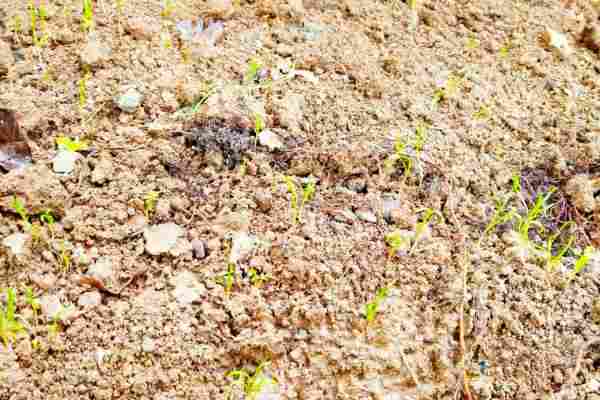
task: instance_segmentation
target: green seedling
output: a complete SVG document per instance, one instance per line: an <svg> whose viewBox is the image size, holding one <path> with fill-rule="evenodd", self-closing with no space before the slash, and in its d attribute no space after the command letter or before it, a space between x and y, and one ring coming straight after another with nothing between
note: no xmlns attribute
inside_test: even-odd
<svg viewBox="0 0 600 400"><path fill-rule="evenodd" d="M236 279L236 263L228 263L227 270L222 276L217 278L217 283L221 284L225 288L225 292L227 295L230 294Z"/></svg>
<svg viewBox="0 0 600 400"><path fill-rule="evenodd" d="M263 273L258 272L255 268L250 268L248 272L248 274L251 284L257 287L261 287L262 285L271 279L272 278L268 275Z"/></svg>
<svg viewBox="0 0 600 400"><path fill-rule="evenodd" d="M302 200L299 199L298 191L295 183L293 177L289 176L283 176L283 180L290 195L290 206L292 210L292 223L295 224L301 222L301 217L302 211L308 202L313 199L316 189L316 185L314 181L315 180L311 180L303 186L302 191Z"/></svg>
<svg viewBox="0 0 600 400"><path fill-rule="evenodd" d="M480 241L498 226L508 222L512 220L516 214L514 209L510 208L510 210L507 206L510 199L508 198L503 201L499 199L496 200L496 205L494 213L491 218L485 229L482 237Z"/></svg>
<svg viewBox="0 0 600 400"><path fill-rule="evenodd" d="M479 41L476 37L475 35L470 35L467 41L466 47L470 50L474 50L478 48L479 46Z"/></svg>
<svg viewBox="0 0 600 400"><path fill-rule="evenodd" d="M24 226L27 231L31 228L31 224L29 220L29 216L26 209L23 201L15 196L13 196L13 200L11 202L11 208L20 216Z"/></svg>
<svg viewBox="0 0 600 400"><path fill-rule="evenodd" d="M517 194L517 195L521 193L522 188L521 183L521 178L519 174L520 173L514 173L511 178L512 190L513 193Z"/></svg>
<svg viewBox="0 0 600 400"><path fill-rule="evenodd" d="M265 128L264 120L260 113L255 113L254 116L254 122L255 142L255 146L257 145L259 136L261 133Z"/></svg>
<svg viewBox="0 0 600 400"><path fill-rule="evenodd" d="M23 33L23 21L21 16L20 15L16 15L11 18L10 30L14 33L18 35L22 33Z"/></svg>
<svg viewBox="0 0 600 400"><path fill-rule="evenodd" d="M378 290L374 299L370 302L365 305L365 318L369 324L373 322L378 314L381 303L387 298L389 290L386 286Z"/></svg>
<svg viewBox="0 0 600 400"><path fill-rule="evenodd" d="M41 3L38 7L36 7L33 0L30 0L29 7L29 13L31 29L32 38L33 44L37 47L42 47L47 44L49 39L47 33L45 33L45 26L47 17L47 13L45 9ZM42 32L40 35L37 31Z"/></svg>
<svg viewBox="0 0 600 400"><path fill-rule="evenodd" d="M409 252L409 255L413 253L422 238L425 231L428 227L434 216L438 217L438 222L443 222L443 216L438 212L430 208L424 210L423 218L422 216L421 221L416 224L412 246Z"/></svg>
<svg viewBox="0 0 600 400"><path fill-rule="evenodd" d="M0 336L6 348L10 343L15 341L17 335L25 330L24 326L16 319L16 295L14 289L8 288L6 291L6 307L0 307Z"/></svg>
<svg viewBox="0 0 600 400"><path fill-rule="evenodd" d="M39 313L41 306L40 302L33 292L33 288L26 286L25 289L26 302L31 308L32 309L33 317L34 324L37 324L38 318Z"/></svg>
<svg viewBox="0 0 600 400"><path fill-rule="evenodd" d="M259 72L262 67L262 65L259 61L255 59L251 59L248 64L248 65L244 78L244 83L248 84L253 82L257 79L258 75Z"/></svg>
<svg viewBox="0 0 600 400"><path fill-rule="evenodd" d="M233 370L225 375L232 380L229 389L229 394L228 398L231 399L231 394L233 390L233 387L237 387L241 389L245 395L245 400L254 400L257 396L263 392L265 388L271 385L277 384L277 380L274 378L266 376L263 371L270 364L267 362L261 362L256 368L254 372L252 373L245 369Z"/></svg>
<svg viewBox="0 0 600 400"><path fill-rule="evenodd" d="M401 137L398 137L394 144L394 153L387 158L384 163L384 169L387 174L393 173L398 162L401 163L403 168L405 177L409 175L412 169L412 159L408 153L406 147L407 147Z"/></svg>
<svg viewBox="0 0 600 400"><path fill-rule="evenodd" d="M490 118L491 114L490 108L485 105L482 105L473 115L474 118L478 120L485 120Z"/></svg>
<svg viewBox="0 0 600 400"><path fill-rule="evenodd" d="M591 246L587 246L576 260L573 270L569 276L569 282L576 278L577 274L579 274L587 266L589 262L591 257L595 251L595 248Z"/></svg>
<svg viewBox="0 0 600 400"><path fill-rule="evenodd" d="M149 191L144 198L144 213L146 217L146 218L150 218L151 214L153 214L155 210L157 201L159 196L159 193L155 191Z"/></svg>
<svg viewBox="0 0 600 400"><path fill-rule="evenodd" d="M421 124L418 124L415 130L415 138L413 147L417 156L418 158L423 150L423 149L426 142L428 129L426 124L419 123Z"/></svg>
<svg viewBox="0 0 600 400"><path fill-rule="evenodd" d="M574 242L575 238L574 236L570 236L567 240L566 244L559 249L557 253L553 255L552 253L555 241L561 235L563 231L570 226L575 224L571 221L570 221L563 224L558 230L558 231L551 235L547 238L546 243L542 251L546 260L546 268L548 272L553 272L561 263L562 259L567 252L571 247Z"/></svg>
<svg viewBox="0 0 600 400"><path fill-rule="evenodd" d="M410 10L415 11L417 7L417 0L408 0L407 3Z"/></svg>
<svg viewBox="0 0 600 400"><path fill-rule="evenodd" d="M84 140L80 140L79 138L74 139L64 136L60 136L56 138L56 143L59 149L59 150L63 150L73 152L77 152L89 149L88 148L88 142Z"/></svg>
<svg viewBox="0 0 600 400"><path fill-rule="evenodd" d="M46 224L51 231L52 231L55 221L55 219L50 210L45 210L44 212L39 215L40 221Z"/></svg>
<svg viewBox="0 0 600 400"><path fill-rule="evenodd" d="M90 73L86 73L78 82L78 93L79 105L80 109L83 109L87 103L88 98L87 89L87 82L89 78Z"/></svg>
<svg viewBox="0 0 600 400"><path fill-rule="evenodd" d="M123 12L125 3L125 0L115 0L115 7L120 16L121 14L122 16Z"/></svg>
<svg viewBox="0 0 600 400"><path fill-rule="evenodd" d="M163 2L163 6L160 14L162 18L167 18L171 16L174 11L176 7L175 1L173 0L164 0Z"/></svg>
<svg viewBox="0 0 600 400"><path fill-rule="evenodd" d="M512 47L510 40L507 40L504 45L500 48L499 53L500 58L504 59L508 58L510 50Z"/></svg>
<svg viewBox="0 0 600 400"><path fill-rule="evenodd" d="M515 214L518 220L517 228L523 242L525 243L529 241L529 232L533 224L534 225L538 225L538 219L546 212L549 207L547 203L552 194L557 190L552 186L546 194L540 193L536 198L534 205L527 213L524 217L517 214Z"/></svg>
<svg viewBox="0 0 600 400"><path fill-rule="evenodd" d="M65 239L63 240L61 244L60 255L59 253L60 265L61 267L64 272L68 272L70 270L71 266L71 253L69 249L67 248Z"/></svg>
<svg viewBox="0 0 600 400"><path fill-rule="evenodd" d="M445 87L438 88L434 93L432 102L434 106L438 105L440 103L444 100L447 100L455 95L458 91L463 80L460 77L452 75L448 79L444 86Z"/></svg>
<svg viewBox="0 0 600 400"><path fill-rule="evenodd" d="M92 30L94 26L94 20L92 0L83 0L82 16L82 20L81 24L84 31L88 32Z"/></svg>
<svg viewBox="0 0 600 400"><path fill-rule="evenodd" d="M402 250L408 250L410 247L410 237L407 235L399 231L395 231L385 235L384 240L391 250L387 255L393 255Z"/></svg>

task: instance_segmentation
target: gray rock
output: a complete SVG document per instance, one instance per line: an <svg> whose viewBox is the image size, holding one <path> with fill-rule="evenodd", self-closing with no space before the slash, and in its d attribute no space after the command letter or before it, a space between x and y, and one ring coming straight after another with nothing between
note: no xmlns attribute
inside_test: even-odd
<svg viewBox="0 0 600 400"><path fill-rule="evenodd" d="M193 251L194 257L197 259L202 259L206 258L207 254L207 251L205 243L200 239L196 239L191 242L191 244Z"/></svg>
<svg viewBox="0 0 600 400"><path fill-rule="evenodd" d="M361 220L366 222L375 223L377 222L377 217L372 211L365 209L361 209L356 211L356 216Z"/></svg>
<svg viewBox="0 0 600 400"><path fill-rule="evenodd" d="M93 307L97 306L101 304L102 298L101 294L97 291L92 291L83 294L79 297L78 301L78 305L82 307Z"/></svg>
<svg viewBox="0 0 600 400"><path fill-rule="evenodd" d="M119 108L123 111L127 113L131 113L135 112L142 103L144 99L143 94L139 92L136 88L129 88L122 95L117 98L116 103Z"/></svg>
<svg viewBox="0 0 600 400"><path fill-rule="evenodd" d="M281 108L279 117L281 126L294 131L299 129L301 123L304 118L303 110L305 105L305 97L300 94L291 94L286 96L279 104Z"/></svg>
<svg viewBox="0 0 600 400"><path fill-rule="evenodd" d="M56 155L53 159L53 171L59 174L67 175L73 171L75 167L77 160L81 158L81 155L78 153L66 150L59 150Z"/></svg>
<svg viewBox="0 0 600 400"><path fill-rule="evenodd" d="M91 178L92 183L97 184L102 184L106 182L111 180L113 176L114 169L112 161L109 158L105 157L99 160L96 164L94 170L92 171Z"/></svg>
<svg viewBox="0 0 600 400"><path fill-rule="evenodd" d="M254 250L257 246L258 242L257 238L253 235L243 232L239 232L232 235L232 241L231 250L229 258L229 262L233 263L237 263L238 261L242 261L249 257Z"/></svg>
<svg viewBox="0 0 600 400"><path fill-rule="evenodd" d="M174 257L178 257L187 254L191 254L193 250L191 243L186 239L187 238L182 237L177 240L177 241L175 245L169 250L169 254Z"/></svg>
<svg viewBox="0 0 600 400"><path fill-rule="evenodd" d="M144 336L142 340L142 351L146 353L154 353L156 349L156 345L154 340L147 336Z"/></svg>
<svg viewBox="0 0 600 400"><path fill-rule="evenodd" d="M3 239L2 244L6 247L10 249L12 255L17 256L24 254L25 250L25 245L29 237L28 235L21 233L15 233L10 235Z"/></svg>
<svg viewBox="0 0 600 400"><path fill-rule="evenodd" d="M194 274L188 271L183 271L172 278L170 283L174 286L173 295L178 303L184 305L193 303L206 293L206 289L197 279Z"/></svg>
<svg viewBox="0 0 600 400"><path fill-rule="evenodd" d="M112 259L109 257L100 257L95 263L91 265L87 271L88 275L92 276L102 281L110 280L113 276L114 272Z"/></svg>
<svg viewBox="0 0 600 400"><path fill-rule="evenodd" d="M90 34L87 42L80 55L80 61L82 65L92 67L96 67L101 65L110 59L112 51L110 47L100 42L95 34Z"/></svg>
<svg viewBox="0 0 600 400"><path fill-rule="evenodd" d="M178 239L184 235L184 229L173 223L167 223L165 224L156 225L148 227L144 230L144 237L146 241L146 245L145 248L148 253L152 255L157 255L168 252L176 246Z"/></svg>
<svg viewBox="0 0 600 400"><path fill-rule="evenodd" d="M258 141L260 145L267 147L270 151L282 149L284 148L284 144L277 134L268 129L264 129L258 136Z"/></svg>
<svg viewBox="0 0 600 400"><path fill-rule="evenodd" d="M15 64L15 59L9 44L5 42L0 40L0 76L6 75L11 67Z"/></svg>

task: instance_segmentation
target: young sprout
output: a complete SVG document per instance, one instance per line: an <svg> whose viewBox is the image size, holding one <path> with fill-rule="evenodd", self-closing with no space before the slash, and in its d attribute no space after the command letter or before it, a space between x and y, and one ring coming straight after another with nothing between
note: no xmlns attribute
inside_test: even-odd
<svg viewBox="0 0 600 400"><path fill-rule="evenodd" d="M488 106L484 105L482 105L473 115L474 118L480 120L485 120L489 118L491 114L491 112Z"/></svg>
<svg viewBox="0 0 600 400"><path fill-rule="evenodd" d="M81 22L83 30L89 32L94 26L94 18L93 11L92 0L83 0L82 18L82 22Z"/></svg>
<svg viewBox="0 0 600 400"><path fill-rule="evenodd" d="M255 142L255 146L257 145L259 136L261 133L265 128L264 120L260 114L261 113L255 113L254 118L254 124Z"/></svg>
<svg viewBox="0 0 600 400"><path fill-rule="evenodd" d="M227 267L227 271L222 276L217 278L217 282L225 287L225 292L228 296L230 294L236 279L236 263L228 263Z"/></svg>
<svg viewBox="0 0 600 400"><path fill-rule="evenodd" d="M250 268L248 272L249 279L252 284L253 285L257 287L261 287L263 283L264 283L270 280L270 276L268 275L263 273L259 273L255 268Z"/></svg>
<svg viewBox="0 0 600 400"><path fill-rule="evenodd" d="M595 251L595 248L591 246L587 246L583 251L576 261L573 270L569 276L569 282L573 280L588 264L592 255Z"/></svg>
<svg viewBox="0 0 600 400"><path fill-rule="evenodd" d="M390 255L396 254L399 250L407 250L410 246L410 237L405 234L399 231L395 231L385 235L384 240L391 250Z"/></svg>
<svg viewBox="0 0 600 400"><path fill-rule="evenodd" d="M374 299L370 302L365 305L365 317L368 323L372 323L375 319L379 310L381 303L388 297L389 288L385 287L378 289L378 290Z"/></svg>
<svg viewBox="0 0 600 400"><path fill-rule="evenodd" d="M515 172L512 176L511 178L512 188L512 192L516 194L520 194L522 189L521 183L521 179L520 174Z"/></svg>
<svg viewBox="0 0 600 400"><path fill-rule="evenodd" d="M432 103L435 106L441 102L450 98L455 95L459 88L462 81L460 77L452 75L448 79L444 86L439 88L435 90Z"/></svg>
<svg viewBox="0 0 600 400"><path fill-rule="evenodd" d="M70 270L71 264L71 255L69 250L66 245L66 241L64 239L61 244L60 255L59 253L60 259L60 263L62 268L64 272L68 272Z"/></svg>
<svg viewBox="0 0 600 400"><path fill-rule="evenodd" d="M388 157L384 163L384 169L387 174L391 174L395 169L396 164L399 162L402 164L404 171L404 175L405 177L409 175L411 171L412 167L412 159L408 153L407 154L406 145L401 137L397 137L397 138L394 144L394 153Z"/></svg>
<svg viewBox="0 0 600 400"><path fill-rule="evenodd" d="M477 49L479 46L479 41L475 35L470 35L468 39L467 38L467 43L466 45L467 49L472 50Z"/></svg>
<svg viewBox="0 0 600 400"><path fill-rule="evenodd" d="M430 208L424 209L424 214L420 222L417 223L415 229L412 247L409 251L409 255L412 254L420 241L424 233L433 217L436 216L438 217L438 222L443 221L443 216L438 212Z"/></svg>
<svg viewBox="0 0 600 400"><path fill-rule="evenodd" d="M76 152L88 149L88 145L87 141L78 139L72 139L68 137L64 136L59 136L56 140L57 145L60 150L64 150L72 152Z"/></svg>
<svg viewBox="0 0 600 400"><path fill-rule="evenodd" d="M552 253L554 243L564 230L570 226L575 225L573 221L568 221L561 226L558 231L548 237L546 242L546 246L542 249L545 255L546 261L546 268L548 272L553 272L560 264L562 259L566 253L571 247L574 242L575 238L574 236L570 236L567 240L567 242L554 256Z"/></svg>
<svg viewBox="0 0 600 400"><path fill-rule="evenodd" d="M20 216L24 226L27 231L31 228L31 224L29 220L29 216L25 207L23 201L15 196L13 196L13 200L11 202L11 208Z"/></svg>
<svg viewBox="0 0 600 400"><path fill-rule="evenodd" d="M30 0L29 7L30 21L32 37L33 44L37 47L42 47L48 43L48 35L44 32L40 37L38 34L38 30L43 33L45 30L45 21L47 17L47 13L45 9L41 3L38 8L36 7L33 0Z"/></svg>
<svg viewBox="0 0 600 400"><path fill-rule="evenodd" d="M290 194L290 205L292 209L292 223L294 224L298 223L300 218L298 206L298 195L295 183L291 176L283 176L283 180L286 185L287 189Z"/></svg>
<svg viewBox="0 0 600 400"><path fill-rule="evenodd" d="M421 123L419 124L418 124L415 130L415 134L414 149L417 156L418 157L421 153L424 147L427 137L427 125Z"/></svg>
<svg viewBox="0 0 600 400"><path fill-rule="evenodd" d="M15 341L17 335L25 330L23 325L16 320L16 295L14 289L10 288L7 288L6 293L6 308L0 306L0 337L7 348L10 343Z"/></svg>
<svg viewBox="0 0 600 400"><path fill-rule="evenodd" d="M510 50L512 47L510 40L507 40L504 45L500 48L499 53L500 58L504 59L508 58Z"/></svg>
<svg viewBox="0 0 600 400"><path fill-rule="evenodd" d="M540 193L536 198L534 205L527 213L525 217L516 214L516 216L519 221L517 227L522 240L525 243L529 241L529 231L532 225L537 223L537 221L542 214L546 212L549 207L547 204L547 201L556 190L555 186L550 188L546 194Z"/></svg>
<svg viewBox="0 0 600 400"><path fill-rule="evenodd" d="M516 213L515 213L514 209L508 209L507 206L509 199L508 197L507 199L503 201L499 199L496 200L496 205L494 213L490 221L487 225L484 231L482 238L480 238L480 241L498 226L508 222L512 220Z"/></svg>
<svg viewBox="0 0 600 400"><path fill-rule="evenodd" d="M41 308L41 305L39 301L35 295L34 296L33 289L30 287L26 286L25 289L26 303L31 307L33 314L34 325L35 324L37 324L38 317L40 308Z"/></svg>
<svg viewBox="0 0 600 400"><path fill-rule="evenodd" d="M262 67L262 65L259 61L255 59L251 59L248 64L248 65L245 76L244 77L244 83L248 84L251 83L255 82L258 77L258 74Z"/></svg>
<svg viewBox="0 0 600 400"><path fill-rule="evenodd" d="M274 378L266 376L263 371L269 364L268 362L261 362L257 367L253 373L252 373L245 369L233 370L226 374L232 380L229 389L229 398L231 398L231 393L234 386L239 387L244 393L246 400L254 400L257 396L263 392L265 388L271 385L277 384L277 380Z"/></svg>
<svg viewBox="0 0 600 400"><path fill-rule="evenodd" d="M154 212L159 195L159 193L155 191L149 191L144 198L144 213L146 217L146 218L150 218L150 215Z"/></svg>
<svg viewBox="0 0 600 400"><path fill-rule="evenodd" d="M163 7L160 14L162 18L166 18L170 17L173 12L174 11L176 6L174 0L164 0L163 3Z"/></svg>
<svg viewBox="0 0 600 400"><path fill-rule="evenodd" d="M290 195L290 204L292 211L292 223L295 224L300 223L302 211L307 203L313 199L316 189L316 184L314 180L309 180L302 188L302 198L300 201L298 192L293 177L289 176L283 176L283 180Z"/></svg>

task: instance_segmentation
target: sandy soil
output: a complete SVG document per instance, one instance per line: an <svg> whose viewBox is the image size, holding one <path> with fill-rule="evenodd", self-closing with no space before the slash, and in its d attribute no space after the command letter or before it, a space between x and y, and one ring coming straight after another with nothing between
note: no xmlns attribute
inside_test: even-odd
<svg viewBox="0 0 600 400"><path fill-rule="evenodd" d="M0 286L16 291L16 322L24 328L0 347L0 399L380 399L600 399L600 252L600 133L600 9L595 1L417 0L414 8L400 0L265 0L230 2L223 0L95 0L91 27L86 30L81 1L40 0L34 27L28 1L1 1L0 107L16 111L33 153L33 165L0 176ZM60 173L57 158L66 156L55 141L62 136L84 140L89 145L76 151L73 171ZM183 38L177 24L190 19L216 31ZM497 200L504 199L515 214L489 229ZM29 226L10 204L15 196L23 200ZM553 190L535 218L527 219L537 200ZM232 371L245 371L245 387L237 385ZM588 261L582 272L573 273L584 257ZM268 129L256 136L257 119ZM10 301L4 291L2 311Z"/></svg>

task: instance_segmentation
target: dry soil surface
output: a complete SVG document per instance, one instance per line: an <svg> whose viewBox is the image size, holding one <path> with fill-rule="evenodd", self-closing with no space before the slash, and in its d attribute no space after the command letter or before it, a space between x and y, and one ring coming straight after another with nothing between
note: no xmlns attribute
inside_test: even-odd
<svg viewBox="0 0 600 400"><path fill-rule="evenodd" d="M14 110L32 149L33 163L0 176L0 287L14 289L16 316L11 317L9 291L3 291L0 320L0 399L385 399L600 399L600 218L600 26L598 1L402 0L240 0L91 0L91 14L82 13L82 0L1 1L0 8L0 107ZM15 212L15 197L24 205L22 216ZM66 146L60 137L82 140Z"/></svg>

